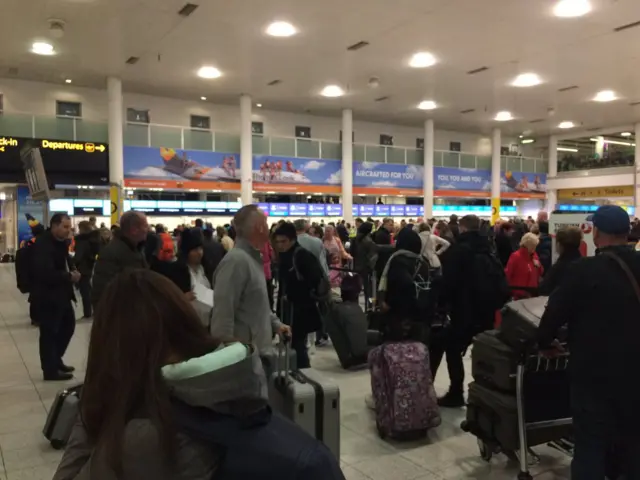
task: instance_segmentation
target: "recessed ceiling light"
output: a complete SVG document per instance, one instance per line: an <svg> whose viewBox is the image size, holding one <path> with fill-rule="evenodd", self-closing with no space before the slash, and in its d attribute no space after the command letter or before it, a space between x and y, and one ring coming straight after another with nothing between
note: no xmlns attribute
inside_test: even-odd
<svg viewBox="0 0 640 480"><path fill-rule="evenodd" d="M432 66L436 63L436 59L431 53L427 52L417 52L412 56L410 60L409 65L414 68L424 68Z"/></svg>
<svg viewBox="0 0 640 480"><path fill-rule="evenodd" d="M321 90L321 95L327 97L339 97L344 95L344 91L340 86L336 85L328 85Z"/></svg>
<svg viewBox="0 0 640 480"><path fill-rule="evenodd" d="M202 96L199 98L203 101L206 101L207 99L207 97L203 96Z"/></svg>
<svg viewBox="0 0 640 480"><path fill-rule="evenodd" d="M40 55L54 55L55 51L53 45L45 42L36 42L32 44L31 52Z"/></svg>
<svg viewBox="0 0 640 480"><path fill-rule="evenodd" d="M533 139L524 139L520 142L523 144L528 144L533 143L536 141Z"/></svg>
<svg viewBox="0 0 640 480"><path fill-rule="evenodd" d="M593 100L599 102L606 102L613 101L617 99L615 92L611 90L604 90L597 93Z"/></svg>
<svg viewBox="0 0 640 480"><path fill-rule="evenodd" d="M563 129L569 129L574 127L575 125L573 122L569 121L562 121L558 126L558 128Z"/></svg>
<svg viewBox="0 0 640 480"><path fill-rule="evenodd" d="M496 121L509 121L513 119L512 114L508 111L501 111L496 114L496 115L494 119Z"/></svg>
<svg viewBox="0 0 640 480"><path fill-rule="evenodd" d="M257 103L256 106L256 107L261 108L262 106L262 104L261 103Z"/></svg>
<svg viewBox="0 0 640 480"><path fill-rule="evenodd" d="M542 83L541 79L537 74L533 73L524 73L517 76L515 80L511 84L512 86L519 87L530 87L538 85Z"/></svg>
<svg viewBox="0 0 640 480"><path fill-rule="evenodd" d="M219 69L216 68L211 66L202 66L198 71L198 76L202 78L209 79L213 79L218 78L222 75Z"/></svg>
<svg viewBox="0 0 640 480"><path fill-rule="evenodd" d="M622 132L620 135L623 137L627 137L632 136L632 133L628 132Z"/></svg>
<svg viewBox="0 0 640 480"><path fill-rule="evenodd" d="M435 101L429 100L424 101L420 102L417 108L423 110L432 110L437 108L437 105Z"/></svg>
<svg viewBox="0 0 640 480"><path fill-rule="evenodd" d="M272 23L267 27L266 32L268 35L276 37L289 37L294 35L297 33L297 29L290 23L281 21L277 21Z"/></svg>
<svg viewBox="0 0 640 480"><path fill-rule="evenodd" d="M588 13L592 10L592 7L589 0L559 0L556 4L553 10L555 16L565 18L582 16Z"/></svg>
<svg viewBox="0 0 640 480"><path fill-rule="evenodd" d="M519 135L520 140L521 139L524 138L524 135Z"/></svg>
<svg viewBox="0 0 640 480"><path fill-rule="evenodd" d="M72 79L68 78L66 80L65 78L65 83L70 84L72 83Z"/></svg>

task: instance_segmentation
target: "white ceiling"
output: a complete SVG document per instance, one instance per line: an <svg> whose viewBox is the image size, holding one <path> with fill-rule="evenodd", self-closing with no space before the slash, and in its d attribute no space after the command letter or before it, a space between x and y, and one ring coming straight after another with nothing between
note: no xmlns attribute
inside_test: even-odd
<svg viewBox="0 0 640 480"><path fill-rule="evenodd" d="M335 115L344 107L352 107L357 118L393 123L418 125L429 114L440 128L486 132L497 123L492 120L497 110L510 110L517 119L499 125L512 134L530 130L535 135L547 134L563 120L571 120L583 129L627 124L640 119L640 107L628 105L640 99L640 27L616 33L613 28L640 20L639 0L592 0L593 12L581 18L562 19L552 16L553 0L190 0L201 5L188 19L177 15L185 0L3 0L4 19L13 27L0 29L0 76L62 83L67 76L73 78L74 84L104 88L106 74L122 76L125 90L191 100L204 95L212 102L236 103L239 93L248 93L269 109ZM266 37L263 29L274 20L288 20L301 31L291 39ZM433 53L440 61L429 69L411 69L406 65L411 54L421 49ZM533 88L517 88L507 85L518 73L535 72L546 82ZM33 40L50 38L59 53L51 58L28 53ZM327 83L337 83L349 90L347 96L330 100L317 94ZM57 40L48 37L48 18L58 18L67 22L64 38ZM194 73L204 64L214 65L224 73L218 80L202 80ZM601 89L613 89L622 97L617 101L603 104L589 101ZM434 99L441 107L431 112L418 111L415 106L424 99ZM362 40L371 44L356 52L346 51L346 47ZM380 88L368 88L371 75L380 78ZM474 75L465 72L485 65L490 70ZM142 58L136 65L124 64L130 55ZM580 88L562 93L557 89L577 84ZM276 78L283 83L272 87L265 85ZM377 103L373 99L387 95L391 99ZM474 108L475 112L462 115L459 111Z"/></svg>

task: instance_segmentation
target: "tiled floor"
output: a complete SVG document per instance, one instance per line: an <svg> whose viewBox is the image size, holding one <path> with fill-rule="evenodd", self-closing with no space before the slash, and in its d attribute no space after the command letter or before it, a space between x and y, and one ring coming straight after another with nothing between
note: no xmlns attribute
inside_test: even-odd
<svg viewBox="0 0 640 480"><path fill-rule="evenodd" d="M516 478L517 466L499 454L489 464L480 459L475 438L461 431L459 425L464 416L464 410L443 411L443 424L431 432L428 439L420 442L398 444L385 442L378 438L371 412L366 409L363 399L370 388L368 371L346 372L339 367L335 353L328 347L317 352L312 358L312 364L337 382L341 387L342 431L341 461L347 480L411 480L464 479L510 480ZM47 411L56 392L62 385L42 382L38 356L38 331L30 326L26 298L16 290L12 265L0 265L0 451L2 462L0 466L0 480L51 480L61 454L50 447L41 433ZM554 450L543 447L537 450L543 461L533 471L540 480L569 479L567 458ZM79 368L77 378L82 378L85 367L90 324L80 321L65 361ZM439 376L435 386L441 394L446 388L446 374Z"/></svg>

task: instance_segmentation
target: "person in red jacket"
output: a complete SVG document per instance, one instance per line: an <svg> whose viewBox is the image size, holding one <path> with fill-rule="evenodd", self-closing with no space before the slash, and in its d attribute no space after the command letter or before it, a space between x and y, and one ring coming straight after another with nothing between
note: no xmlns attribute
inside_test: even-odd
<svg viewBox="0 0 640 480"><path fill-rule="evenodd" d="M159 251L157 254L159 260L171 262L175 259L175 250L173 240L170 235L162 224L158 224L156 227L156 233L160 240Z"/></svg>
<svg viewBox="0 0 640 480"><path fill-rule="evenodd" d="M514 288L512 291L514 299L530 298L539 285L543 272L543 268L536 252L536 248L539 242L538 237L534 234L528 233L522 236L520 243L520 248L511 254L505 270L508 284L512 287L523 287L528 289L524 290Z"/></svg>

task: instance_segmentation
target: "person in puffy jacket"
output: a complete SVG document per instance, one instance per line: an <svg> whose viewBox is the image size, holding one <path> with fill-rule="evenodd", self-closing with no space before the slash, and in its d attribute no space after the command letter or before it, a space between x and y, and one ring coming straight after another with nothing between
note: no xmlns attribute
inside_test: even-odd
<svg viewBox="0 0 640 480"><path fill-rule="evenodd" d="M225 343L210 336L190 304L176 286L162 276L147 270L129 270L119 275L105 289L92 327L85 381L81 395L80 414L53 480L149 479L160 480L207 480L214 478L223 457L222 449L192 439L178 430L174 420L172 402L177 401L188 406L238 419L247 417L267 407L267 387L261 361L255 347L238 342Z"/></svg>
<svg viewBox="0 0 640 480"><path fill-rule="evenodd" d="M536 248L539 241L537 236L532 233L525 233L520 242L520 248L512 254L506 267L505 272L509 286L512 287L524 287L524 289L513 288L512 292L514 299L528 298L537 293L538 288L544 271L543 267L536 252Z"/></svg>
<svg viewBox="0 0 640 480"><path fill-rule="evenodd" d="M157 255L159 260L164 261L173 261L175 258L175 247L171 235L167 232L165 227L161 224L156 225L156 233L160 240L160 245L159 250Z"/></svg>

